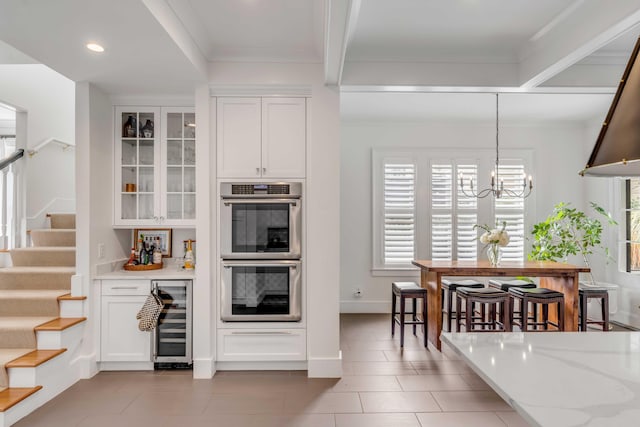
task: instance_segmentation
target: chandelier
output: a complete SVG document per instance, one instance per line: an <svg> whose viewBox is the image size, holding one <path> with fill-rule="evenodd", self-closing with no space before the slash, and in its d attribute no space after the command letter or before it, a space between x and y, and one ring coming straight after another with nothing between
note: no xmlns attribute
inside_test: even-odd
<svg viewBox="0 0 640 427"><path fill-rule="evenodd" d="M522 180L522 186L515 186L511 185L506 188L504 186L504 179L500 177L499 156L499 106L498 93L496 93L496 152L495 167L491 174L490 187L480 190L476 190L474 186L474 181L472 177L465 186L464 177L461 173L459 178L460 190L467 197L484 198L492 194L495 198L509 197L514 198L526 198L532 193L533 185L532 176L524 173Z"/></svg>

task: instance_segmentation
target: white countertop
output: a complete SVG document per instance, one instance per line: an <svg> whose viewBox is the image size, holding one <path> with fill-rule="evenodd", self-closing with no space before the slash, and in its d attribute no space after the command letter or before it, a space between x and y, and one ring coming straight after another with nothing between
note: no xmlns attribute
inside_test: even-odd
<svg viewBox="0 0 640 427"><path fill-rule="evenodd" d="M163 269L140 271L127 271L121 268L125 261L116 261L102 265L98 273L92 278L99 280L139 279L157 280L169 280L173 279L178 280L182 279L191 280L195 278L195 270L189 270L179 269L173 259L165 259Z"/></svg>
<svg viewBox="0 0 640 427"><path fill-rule="evenodd" d="M578 426L623 427L640 425L640 332L577 332L547 333L443 333L441 337L443 342L452 348L504 399L533 426Z"/></svg>

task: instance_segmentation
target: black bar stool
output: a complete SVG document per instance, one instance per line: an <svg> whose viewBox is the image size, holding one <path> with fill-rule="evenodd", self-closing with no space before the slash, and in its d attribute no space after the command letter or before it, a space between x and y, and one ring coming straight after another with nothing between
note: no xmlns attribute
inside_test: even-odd
<svg viewBox="0 0 640 427"><path fill-rule="evenodd" d="M510 315L511 325L518 325L523 332L527 332L529 326L536 328L541 325L547 331L549 325L555 326L560 331L564 331L564 294L560 292L545 288L531 288L533 289L511 287L508 292L511 300L511 308ZM526 314L530 303L534 304L533 309L537 313L537 304L542 304L542 321L531 320ZM558 322L554 323L549 320L548 311L549 304L553 304L557 304L558 318ZM516 300L520 302L521 311L520 316L514 319L514 312L513 308Z"/></svg>
<svg viewBox="0 0 640 427"><path fill-rule="evenodd" d="M590 286L579 285L579 323L581 331L586 332L588 324L598 324L602 325L603 331L609 331L609 308L608 289ZM602 314L602 320L599 321L595 320L589 320L587 314L588 299L596 299L594 298L600 299Z"/></svg>
<svg viewBox="0 0 640 427"><path fill-rule="evenodd" d="M455 316L457 319L457 315L453 310L453 299L457 289L461 287L473 288L477 289L480 288L484 288L484 284L475 280L465 279L459 280L441 279L442 318L444 323L445 313L447 320L447 332L451 332L452 328L452 320ZM447 297L446 309L444 308L445 302L445 292Z"/></svg>
<svg viewBox="0 0 640 427"><path fill-rule="evenodd" d="M413 325L413 334L416 335L416 325L423 325L424 333L424 346L427 347L427 291L419 286L414 282L392 282L392 306L391 329L392 338L394 336L396 323L400 324L400 347L402 348L404 344L404 328L405 324ZM411 321L405 321L405 302L407 298L413 299L412 317ZM417 315L417 300L422 298L422 320ZM400 297L400 311L396 313L396 298Z"/></svg>
<svg viewBox="0 0 640 427"><path fill-rule="evenodd" d="M499 279L490 279L488 285L488 287L502 290L507 292L512 288L520 288L529 289L536 288L535 283L519 279L509 279L505 280ZM520 316L520 309L516 310L515 305L511 308L513 309L515 318ZM537 323L537 310L534 304L533 317L533 321Z"/></svg>
<svg viewBox="0 0 640 427"><path fill-rule="evenodd" d="M507 292L498 289L490 288L476 288L458 287L456 294L456 312L459 313L456 319L456 332L460 332L460 327L463 323L467 332L511 331L509 313L509 308L510 300ZM464 319L462 315L462 303L464 299L466 305ZM481 310L480 316L476 315L476 304L480 304ZM485 306L489 308L487 318ZM497 311L498 306L500 315L498 318ZM475 327L482 327L482 329L475 329Z"/></svg>

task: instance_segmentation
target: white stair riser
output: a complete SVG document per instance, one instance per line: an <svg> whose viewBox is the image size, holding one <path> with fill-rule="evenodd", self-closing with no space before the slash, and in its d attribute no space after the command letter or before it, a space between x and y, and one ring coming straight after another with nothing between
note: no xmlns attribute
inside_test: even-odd
<svg viewBox="0 0 640 427"><path fill-rule="evenodd" d="M61 331L37 331L36 335L37 341L37 349L44 350L52 350L66 348L68 352L73 353L74 349L79 345L82 338L85 322L82 322L71 327Z"/></svg>
<svg viewBox="0 0 640 427"><path fill-rule="evenodd" d="M17 367L8 369L10 387L18 388L21 387L35 387L51 380L55 380L57 376L63 375L69 360L69 352L67 351L36 367Z"/></svg>
<svg viewBox="0 0 640 427"><path fill-rule="evenodd" d="M59 300L59 317L64 318L73 318L84 317L84 304L86 300Z"/></svg>

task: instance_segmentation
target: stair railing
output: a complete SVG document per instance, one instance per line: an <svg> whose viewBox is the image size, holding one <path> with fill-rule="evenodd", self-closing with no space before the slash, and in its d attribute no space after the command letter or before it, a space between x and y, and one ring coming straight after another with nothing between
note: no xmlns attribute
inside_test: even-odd
<svg viewBox="0 0 640 427"><path fill-rule="evenodd" d="M9 249L15 245L16 237L16 223L18 188L18 169L15 162L24 156L24 149L19 149L0 161L0 191L1 195L0 206L0 248L5 249Z"/></svg>
<svg viewBox="0 0 640 427"><path fill-rule="evenodd" d="M44 140L32 148L28 150L29 157L33 157L36 154L43 148L51 143L55 143L61 145L63 150L66 150L70 148L74 148L76 145L63 141L56 138L49 138Z"/></svg>

